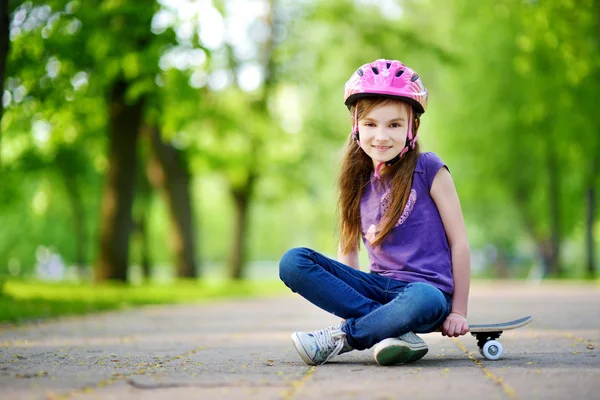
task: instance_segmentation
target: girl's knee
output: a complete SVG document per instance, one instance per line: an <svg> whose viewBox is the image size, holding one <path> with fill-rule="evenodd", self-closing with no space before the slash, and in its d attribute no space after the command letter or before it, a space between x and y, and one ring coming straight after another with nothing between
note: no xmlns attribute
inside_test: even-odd
<svg viewBox="0 0 600 400"><path fill-rule="evenodd" d="M441 290L430 284L421 282L414 282L407 285L407 289L409 289L412 296L413 304L417 313L426 316L431 315L431 318L434 318L447 308L447 300Z"/></svg>
<svg viewBox="0 0 600 400"><path fill-rule="evenodd" d="M287 251L283 256L280 261L279 266L279 276L281 280L287 284L297 277L299 273L298 269L302 263L302 259L306 258L309 253L309 249L301 247L293 248Z"/></svg>

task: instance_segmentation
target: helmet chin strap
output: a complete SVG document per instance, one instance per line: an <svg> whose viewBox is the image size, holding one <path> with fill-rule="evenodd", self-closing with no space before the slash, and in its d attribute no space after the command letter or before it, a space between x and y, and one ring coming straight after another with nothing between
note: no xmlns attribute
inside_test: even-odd
<svg viewBox="0 0 600 400"><path fill-rule="evenodd" d="M412 107L409 107L409 111L408 126L406 142L404 147L398 155L388 161L384 162L379 162L375 169L374 173L375 179L380 179L380 171L383 166L384 165L389 167L395 164L402 159L403 156L414 147L414 145L417 139L417 134L415 134L414 138L412 137L413 133L412 131L413 111ZM358 132L357 128L355 132Z"/></svg>
<svg viewBox="0 0 600 400"><path fill-rule="evenodd" d="M358 103L355 107L354 120L353 130L352 134L354 139L359 147L360 147L359 133L358 126L357 112L358 108Z"/></svg>

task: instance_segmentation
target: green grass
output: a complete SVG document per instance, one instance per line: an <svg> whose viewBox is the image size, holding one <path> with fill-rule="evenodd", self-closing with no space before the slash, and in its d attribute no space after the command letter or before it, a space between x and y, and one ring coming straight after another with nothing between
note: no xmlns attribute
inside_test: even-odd
<svg viewBox="0 0 600 400"><path fill-rule="evenodd" d="M220 299L265 296L271 296L288 292L287 288L280 281L180 281L170 284L147 284L135 286L129 286L112 283L93 284L51 283L32 281L9 280L5 282L0 294L0 323L21 323L36 320L67 315L76 315L109 310L115 310L144 305L204 302Z"/></svg>

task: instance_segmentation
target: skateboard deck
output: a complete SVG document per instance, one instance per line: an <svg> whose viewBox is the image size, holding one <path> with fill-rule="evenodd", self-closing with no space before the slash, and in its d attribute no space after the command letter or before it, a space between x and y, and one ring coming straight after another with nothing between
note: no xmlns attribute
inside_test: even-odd
<svg viewBox="0 0 600 400"><path fill-rule="evenodd" d="M476 333L495 332L514 329L524 326L528 324L532 321L532 316L528 316L515 320L506 322L490 324L473 324L469 326L469 330L472 334Z"/></svg>
<svg viewBox="0 0 600 400"><path fill-rule="evenodd" d="M503 347L499 341L497 340L505 330L510 330L519 328L528 324L532 321L532 316L527 316L516 320L498 323L486 324L475 324L469 325L469 331L472 336L476 337L480 353L482 355L489 360L496 360L500 359L503 353Z"/></svg>

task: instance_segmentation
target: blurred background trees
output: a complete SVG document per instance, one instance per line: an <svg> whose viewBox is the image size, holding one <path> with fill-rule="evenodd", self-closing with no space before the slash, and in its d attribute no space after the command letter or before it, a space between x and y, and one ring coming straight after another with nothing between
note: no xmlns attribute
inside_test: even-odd
<svg viewBox="0 0 600 400"><path fill-rule="evenodd" d="M63 277L122 281L149 278L224 276L234 278L275 278L277 261L289 247L303 245L334 255L336 247L336 181L342 148L351 126L342 98L344 83L357 67L376 58L398 58L418 71L430 92L430 106L423 119L421 138L426 150L435 151L448 163L461 197L473 252L473 269L478 275L501 277L596 277L597 265L600 120L597 116L597 94L600 90L600 5L598 1L534 0L473 1L384 0L165 0L15 1L0 1L0 81L3 85L0 144L0 275Z"/></svg>

